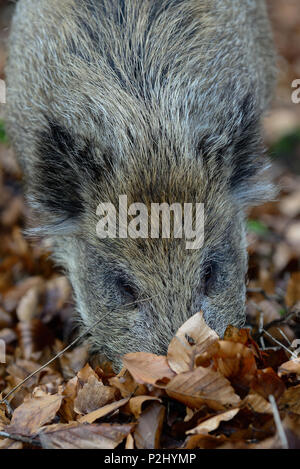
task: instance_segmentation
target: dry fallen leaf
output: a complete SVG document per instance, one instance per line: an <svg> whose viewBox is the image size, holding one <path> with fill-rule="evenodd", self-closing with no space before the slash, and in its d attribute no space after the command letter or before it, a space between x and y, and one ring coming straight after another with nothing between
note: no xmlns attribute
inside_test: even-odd
<svg viewBox="0 0 300 469"><path fill-rule="evenodd" d="M133 434L128 434L126 441L125 448L126 449L134 449L134 439L132 435Z"/></svg>
<svg viewBox="0 0 300 469"><path fill-rule="evenodd" d="M248 348L240 343L219 340L218 343L218 349L213 358L215 365L215 369L219 371L224 376L228 378L238 377L240 384L244 386L248 386L254 377L257 369L254 355L251 349Z"/></svg>
<svg viewBox="0 0 300 469"><path fill-rule="evenodd" d="M300 375L300 358L295 359L291 360L290 360L284 363L279 367L278 371L278 375L281 377L288 374L294 373L298 375Z"/></svg>
<svg viewBox="0 0 300 469"><path fill-rule="evenodd" d="M123 398L131 396L134 392L135 396L147 394L147 389L146 385L142 384L138 384L127 370L123 368L118 375L114 377L109 379L109 384L119 390Z"/></svg>
<svg viewBox="0 0 300 469"><path fill-rule="evenodd" d="M273 414L272 405L264 398L260 395L255 393L251 393L246 396L242 402L241 407L245 406L256 413L271 414Z"/></svg>
<svg viewBox="0 0 300 469"><path fill-rule="evenodd" d="M33 288L43 288L44 284L44 280L40 276L31 277L27 278L15 286L6 293L3 300L3 304L6 311L10 312L14 310L17 306L21 300L24 295L26 295L27 291Z"/></svg>
<svg viewBox="0 0 300 469"><path fill-rule="evenodd" d="M19 321L23 321L30 322L34 318L38 316L39 310L40 296L44 286L43 284L38 284L38 285L31 287L24 295L21 299L18 305L17 310L17 314Z"/></svg>
<svg viewBox="0 0 300 469"><path fill-rule="evenodd" d="M138 352L136 353L132 353L126 354L123 358L123 363L133 377L137 383L144 384L155 384L159 381L166 383L172 378L175 374L168 365L167 358L163 356L158 356L153 354L142 352Z"/></svg>
<svg viewBox="0 0 300 469"><path fill-rule="evenodd" d="M239 411L241 409L234 409L227 411L210 418L200 423L199 425L192 429L186 432L186 434L206 434L213 431L217 429L222 421L228 421L232 420Z"/></svg>
<svg viewBox="0 0 300 469"><path fill-rule="evenodd" d="M165 407L160 404L155 402L145 409L139 419L136 427L134 433L134 437L135 443L138 449L158 449L160 446L160 441L162 430L165 412Z"/></svg>
<svg viewBox="0 0 300 469"><path fill-rule="evenodd" d="M183 449L215 449L219 447L227 441L227 438L223 435L213 436L215 435L200 434L196 434L198 435L194 435L188 436L182 448Z"/></svg>
<svg viewBox="0 0 300 469"><path fill-rule="evenodd" d="M134 427L134 424L85 424L71 423L69 424L59 424L48 426L39 433L40 440L44 449L114 449L127 437Z"/></svg>
<svg viewBox="0 0 300 469"><path fill-rule="evenodd" d="M45 394L40 397L29 398L14 411L10 425L6 426L6 431L13 434L30 435L34 435L44 425L52 421L55 417L60 407L62 400L62 396L58 394L54 395Z"/></svg>
<svg viewBox="0 0 300 469"><path fill-rule="evenodd" d="M4 428L5 427L9 424L9 420L6 416L4 410L3 411L0 407L0 430L1 432ZM1 395L0 397L1 399Z"/></svg>
<svg viewBox="0 0 300 469"><path fill-rule="evenodd" d="M300 245L300 222L298 221L294 221L296 222L291 223L288 227L285 235L287 240L291 245L297 249L299 249ZM297 296L298 296L299 299L299 293Z"/></svg>
<svg viewBox="0 0 300 469"><path fill-rule="evenodd" d="M46 284L45 298L45 302L43 310L47 321L52 318L57 311L61 310L65 303L70 300L71 296L71 287L69 282L65 276L58 276L49 280Z"/></svg>
<svg viewBox="0 0 300 469"><path fill-rule="evenodd" d="M143 409L143 404L150 401L157 401L161 403L161 399L157 397L153 396L137 396L130 398L130 399L127 407L129 412L137 419L138 419Z"/></svg>
<svg viewBox="0 0 300 469"><path fill-rule="evenodd" d="M293 257L293 250L289 245L284 242L280 242L275 246L275 251L273 257L274 268L276 273L280 273L288 264Z"/></svg>
<svg viewBox="0 0 300 469"><path fill-rule="evenodd" d="M228 325L224 334L224 340L226 341L230 341L235 343L239 343L245 345L249 342L250 337L249 329L239 329L235 326L229 325L229 327Z"/></svg>
<svg viewBox="0 0 300 469"><path fill-rule="evenodd" d="M96 378L99 382L99 378L98 376L88 363L77 373L77 375L79 382L81 385L82 386L87 383L88 383L89 378L92 376Z"/></svg>
<svg viewBox="0 0 300 469"><path fill-rule="evenodd" d="M293 272L289 280L285 299L286 303L287 306L290 307L294 306L299 300L300 302L300 272Z"/></svg>
<svg viewBox="0 0 300 469"><path fill-rule="evenodd" d="M120 400L113 402L102 407L89 413L88 414L78 418L77 421L81 423L93 423L97 420L112 413L128 403L129 399L130 398L124 398Z"/></svg>
<svg viewBox="0 0 300 469"><path fill-rule="evenodd" d="M280 399L278 403L278 406L280 410L286 410L295 414L296 414L300 415L300 385L296 385L298 386L291 387L284 392Z"/></svg>
<svg viewBox="0 0 300 469"><path fill-rule="evenodd" d="M72 351L64 353L63 355L59 357L59 360L63 375L65 379L70 379L84 367L87 362L89 358L88 351L89 348L87 344L85 344L75 347ZM59 344L56 340L56 350L57 352L63 349L63 344Z"/></svg>
<svg viewBox="0 0 300 469"><path fill-rule="evenodd" d="M13 324L13 319L5 310L0 307L0 329L7 328L11 327Z"/></svg>
<svg viewBox="0 0 300 469"><path fill-rule="evenodd" d="M279 205L281 212L285 214L290 217L294 217L300 214L300 191L296 191L291 194L282 198Z"/></svg>
<svg viewBox="0 0 300 469"><path fill-rule="evenodd" d="M191 371L175 376L168 384L165 389L169 396L181 402L191 408L197 408L204 404L206 404L214 410L222 410L227 407L236 406L241 402L239 397L234 391L228 380L218 372L208 368L199 367Z"/></svg>
<svg viewBox="0 0 300 469"><path fill-rule="evenodd" d="M82 415L90 413L99 408L113 401L116 393L115 389L109 386L105 386L98 378L93 375L88 376L88 380L78 392L77 396L74 402L74 408L75 412Z"/></svg>
<svg viewBox="0 0 300 469"><path fill-rule="evenodd" d="M60 410L60 415L64 420L64 421L68 422L72 421L76 419L76 413L74 409L74 403L77 396L78 388L78 379L76 375L75 377L69 380L64 387L62 392L63 398L62 404Z"/></svg>
<svg viewBox="0 0 300 469"><path fill-rule="evenodd" d="M16 328L19 338L20 345L22 349L24 358L29 359L33 357L34 352L41 350L47 346L51 346L54 342L54 337L51 331L41 320L37 319L34 319L26 321L20 321Z"/></svg>
<svg viewBox="0 0 300 469"><path fill-rule="evenodd" d="M262 370L257 370L255 378L252 382L251 385L252 390L268 400L269 396L272 395L277 399L284 393L285 389L285 384L278 376L272 368L267 368Z"/></svg>
<svg viewBox="0 0 300 469"><path fill-rule="evenodd" d="M184 324L177 332L175 336L171 341L168 348L168 352L167 356L168 362L172 370L176 373L180 373L193 370L195 354L200 354L206 351L209 346L216 340L218 339L218 335L205 322L202 312L198 312L187 321Z"/></svg>
<svg viewBox="0 0 300 469"><path fill-rule="evenodd" d="M7 377L7 381L9 385L5 392L8 392L13 387L17 385L29 375L34 372L37 372L34 376L23 385L14 396L12 401L15 408L23 402L25 396L28 396L33 389L38 385L53 385L53 392L58 392L58 388L62 381L61 375L56 371L50 367L43 368L43 370L37 371L41 366L33 361L18 359L16 361L10 364L7 368L8 375Z"/></svg>
<svg viewBox="0 0 300 469"><path fill-rule="evenodd" d="M14 450L18 450L23 449L23 443L19 442L9 439L3 439L5 440L0 440L0 450L7 450L9 449Z"/></svg>

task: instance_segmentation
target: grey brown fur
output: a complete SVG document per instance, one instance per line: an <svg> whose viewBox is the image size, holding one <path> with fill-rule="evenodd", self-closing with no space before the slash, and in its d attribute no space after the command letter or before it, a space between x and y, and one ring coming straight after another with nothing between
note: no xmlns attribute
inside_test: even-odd
<svg viewBox="0 0 300 469"><path fill-rule="evenodd" d="M7 127L24 171L28 199L38 215L38 233L52 238L55 258L64 266L72 283L83 325L88 326L104 314L103 323L91 334L91 341L96 351L119 363L120 354L140 350L163 353L176 328L201 308L208 323L221 335L229 323L239 325L244 322L245 278L247 267L244 214L247 207L270 197L273 189L265 174L267 163L262 155L261 118L268 105L274 85L274 54L264 0L19 0L13 21L7 69L8 100ZM130 202L205 202L205 244L201 250L187 251L184 242L176 239L140 240L125 239L101 240L96 237L96 208L99 202L111 201L117 206L118 194L127 194ZM121 307L125 303L151 297L148 301L133 307Z"/></svg>

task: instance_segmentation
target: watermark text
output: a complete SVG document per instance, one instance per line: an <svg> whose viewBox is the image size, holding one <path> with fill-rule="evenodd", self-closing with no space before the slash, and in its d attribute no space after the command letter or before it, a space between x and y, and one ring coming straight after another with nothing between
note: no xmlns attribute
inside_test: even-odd
<svg viewBox="0 0 300 469"><path fill-rule="evenodd" d="M148 238L156 239L160 237L166 239L170 238L181 239L185 238L186 244L186 249L199 249L203 245L204 239L204 205L201 203L177 203L169 204L165 202L161 203L150 203L150 209L143 203L133 203L128 206L128 199L126 195L120 195L118 208L109 202L99 204L96 213L100 218L96 228L97 236L102 239L109 238L130 238L134 239L141 238L147 239Z"/></svg>

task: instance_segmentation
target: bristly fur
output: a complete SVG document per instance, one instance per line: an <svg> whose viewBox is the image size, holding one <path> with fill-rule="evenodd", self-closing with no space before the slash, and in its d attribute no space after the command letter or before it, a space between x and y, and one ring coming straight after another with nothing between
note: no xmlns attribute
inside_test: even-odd
<svg viewBox="0 0 300 469"><path fill-rule="evenodd" d="M244 212L247 207L272 197L274 189L267 176L268 161L265 157L261 135L261 120L271 98L275 79L274 51L265 5L261 0L107 0L18 0L12 28L7 69L7 127L24 170L28 200L38 214L39 223L35 232L53 238L55 257L65 266L73 285L80 313L86 326L99 314L123 302L129 290L130 297L153 296L159 298L123 314L117 313L104 321L103 328L93 334L92 340L97 350L103 351L113 360L126 351L143 349L161 352L180 323L201 307L209 324L221 334L229 322L240 324L244 316L246 253L244 226ZM127 194L130 202L205 202L205 247L198 252L188 253L179 240L100 240L96 238L96 208L99 202L117 202L119 194ZM216 280L209 294L202 288L208 265Z"/></svg>

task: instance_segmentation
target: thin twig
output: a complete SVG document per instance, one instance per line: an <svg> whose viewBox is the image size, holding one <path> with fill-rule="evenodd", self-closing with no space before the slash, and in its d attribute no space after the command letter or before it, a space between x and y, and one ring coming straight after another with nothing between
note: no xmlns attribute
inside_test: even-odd
<svg viewBox="0 0 300 469"><path fill-rule="evenodd" d="M260 311L259 324L259 334L263 330L264 324L264 312L262 311ZM261 342L262 350L265 350L265 346L263 334L260 334L260 342Z"/></svg>
<svg viewBox="0 0 300 469"><path fill-rule="evenodd" d="M281 347L285 349L288 353L292 355L294 359L298 358L296 354L293 352L283 344L272 336L269 332L264 329L262 331L276 343Z"/></svg>
<svg viewBox="0 0 300 469"><path fill-rule="evenodd" d="M273 414L275 423L277 429L278 435L281 441L282 447L284 449L289 449L289 446L287 438L283 427L278 409L276 403L275 399L273 395L269 395L269 401L272 407Z"/></svg>
<svg viewBox="0 0 300 469"><path fill-rule="evenodd" d="M7 438L16 441L22 442L26 444L34 445L35 446L40 447L42 446L39 440L33 439L35 438L26 437L19 435L15 434L11 434L7 432L3 431L0 431L0 437Z"/></svg>
<svg viewBox="0 0 300 469"><path fill-rule="evenodd" d="M98 320L94 323L81 334L66 347L58 353L51 359L39 368L29 375L21 382L17 385L9 392L8 392L0 402L0 404L6 404L6 400L30 379L48 366L52 363L58 358L60 357L67 351L71 348L79 341L98 325L101 321L115 310L110 310ZM122 309L123 311L124 307L130 306L141 303L153 298L154 297L138 300L134 302L125 304Z"/></svg>
<svg viewBox="0 0 300 469"><path fill-rule="evenodd" d="M278 332L280 333L289 345L290 346L292 346L292 344L288 337L287 336L281 329L277 327Z"/></svg>

